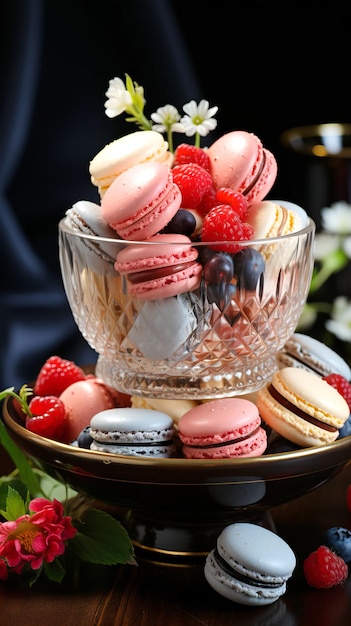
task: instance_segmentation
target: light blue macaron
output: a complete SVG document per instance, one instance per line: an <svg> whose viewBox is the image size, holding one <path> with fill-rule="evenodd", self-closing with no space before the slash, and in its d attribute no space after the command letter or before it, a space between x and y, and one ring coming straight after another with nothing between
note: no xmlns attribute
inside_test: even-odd
<svg viewBox="0 0 351 626"><path fill-rule="evenodd" d="M214 590L231 601L241 604L257 606L271 604L280 598L286 591L286 585L296 566L296 556L288 544L274 532L262 526L247 522L239 522L227 526L218 537L217 547L210 552L206 559L204 570L205 578Z"/></svg>

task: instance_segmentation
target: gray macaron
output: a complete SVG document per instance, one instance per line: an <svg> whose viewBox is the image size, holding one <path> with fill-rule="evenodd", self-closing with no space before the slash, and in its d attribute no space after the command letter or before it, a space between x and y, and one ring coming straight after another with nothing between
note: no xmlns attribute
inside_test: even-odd
<svg viewBox="0 0 351 626"><path fill-rule="evenodd" d="M91 450L121 455L149 457L167 457L174 456L176 449L173 439L174 435L174 423L171 417L166 414L156 410L127 407L128 408L115 408L102 411L95 415L90 422L90 435L93 441L90 446Z"/></svg>

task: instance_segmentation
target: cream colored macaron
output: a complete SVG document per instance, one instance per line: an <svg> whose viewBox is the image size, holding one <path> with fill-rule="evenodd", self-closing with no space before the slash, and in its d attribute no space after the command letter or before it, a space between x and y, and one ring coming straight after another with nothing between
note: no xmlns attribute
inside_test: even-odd
<svg viewBox="0 0 351 626"><path fill-rule="evenodd" d="M305 370L293 367L286 367L273 374L272 382L257 392L256 403L262 419L275 431L287 439L303 447L318 446L336 441L340 430L348 418L350 413L347 402L337 390L319 376Z"/></svg>
<svg viewBox="0 0 351 626"><path fill-rule="evenodd" d="M137 131L126 135L106 145L90 162L89 169L92 184L97 186L101 198L114 180L123 172L135 165L151 161L156 161L171 166L173 160L173 156L168 150L168 144L160 133L151 130L149 131Z"/></svg>

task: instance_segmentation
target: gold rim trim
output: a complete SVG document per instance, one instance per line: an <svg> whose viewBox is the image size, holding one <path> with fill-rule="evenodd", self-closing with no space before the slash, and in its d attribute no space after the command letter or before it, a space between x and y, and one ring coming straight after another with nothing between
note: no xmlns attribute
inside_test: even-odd
<svg viewBox="0 0 351 626"><path fill-rule="evenodd" d="M310 125L291 128L283 132L280 137L282 144L297 153L319 157L332 157L351 158L351 124L341 123L325 123L327 124ZM348 136L350 146L344 146L342 140Z"/></svg>

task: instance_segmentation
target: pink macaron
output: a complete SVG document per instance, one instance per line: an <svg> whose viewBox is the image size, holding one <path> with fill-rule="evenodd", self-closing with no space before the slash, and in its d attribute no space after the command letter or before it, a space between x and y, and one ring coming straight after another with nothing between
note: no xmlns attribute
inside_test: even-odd
<svg viewBox="0 0 351 626"><path fill-rule="evenodd" d="M184 235L176 234L158 234L151 238L147 244L138 244L127 246L118 253L115 265L115 269L120 273L126 275L129 293L143 300L155 300L170 297L196 289L200 285L203 267L197 260L198 252L191 244L191 240Z"/></svg>
<svg viewBox="0 0 351 626"><path fill-rule="evenodd" d="M222 136L209 147L207 152L210 158L212 176L215 189L226 187L242 193L246 198L249 204L263 200L274 184L277 174L277 163L273 154L268 150L264 148L261 141L255 134L244 131L232 131Z"/></svg>
<svg viewBox="0 0 351 626"><path fill-rule="evenodd" d="M118 234L122 239L140 241L150 238L163 229L174 216L180 207L182 199L180 190L173 180L173 175L169 167L162 163L152 161L131 167L117 177L107 190L102 199L101 206L103 218Z"/></svg>
<svg viewBox="0 0 351 626"><path fill-rule="evenodd" d="M98 412L116 407L122 407L129 406L131 402L130 396L121 393L109 386L105 384L103 380L91 375L84 380L73 383L64 390L59 397L65 405L68 423L67 428L67 441L71 442L77 438L79 434L85 427L89 425L91 418Z"/></svg>
<svg viewBox="0 0 351 626"><path fill-rule="evenodd" d="M178 423L179 437L182 443L183 454L186 458L203 459L236 458L259 456L263 454L267 446L267 433L261 425L261 419L257 407L252 401L237 397L235 398L219 399L201 404L191 409L181 417Z"/></svg>

